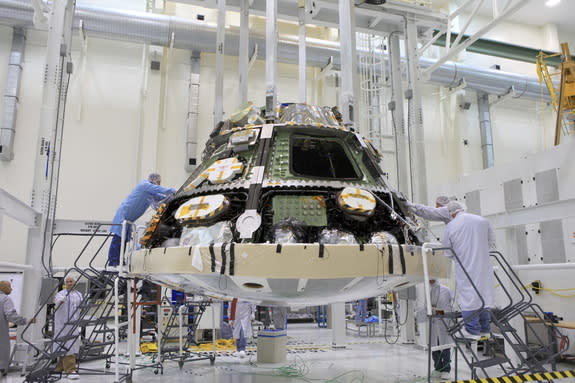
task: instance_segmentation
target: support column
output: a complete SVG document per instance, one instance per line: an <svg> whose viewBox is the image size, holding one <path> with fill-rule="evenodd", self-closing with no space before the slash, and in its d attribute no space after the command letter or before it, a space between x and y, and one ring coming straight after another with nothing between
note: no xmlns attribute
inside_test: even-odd
<svg viewBox="0 0 575 383"><path fill-rule="evenodd" d="M189 97L188 102L188 109L186 123L186 162L185 167L186 171L190 173L194 171L197 165L197 135L198 127L199 105L200 72L201 64L201 55L199 51L193 51L190 60L190 77L188 93Z"/></svg>
<svg viewBox="0 0 575 383"><path fill-rule="evenodd" d="M240 25L239 48L239 99L238 106L244 105L248 100L248 87L247 83L248 79L248 70L249 58L248 54L249 44L249 0L240 0Z"/></svg>
<svg viewBox="0 0 575 383"><path fill-rule="evenodd" d="M277 31L277 0L268 0L266 3L266 120L273 123L275 120L275 111L277 104L277 89L276 85L277 81L277 42L278 38Z"/></svg>
<svg viewBox="0 0 575 383"><path fill-rule="evenodd" d="M29 229L26 259L26 264L31 265L34 269L25 271L22 295L27 297L26 304L22 306L22 314L27 317L34 315L37 309L43 276L50 275L49 262L51 255L51 243L56 205L64 116L64 104L66 99L67 81L72 70L70 58L72 27L72 22L75 4L74 0L52 2L52 6L47 44L42 101L36 158L36 164L32 194L31 206L36 210L42 213L41 221L37 228ZM32 331L28 338L35 341L41 338L41 331L45 318L45 312L38 319L37 324L32 327Z"/></svg>
<svg viewBox="0 0 575 383"><path fill-rule="evenodd" d="M407 196L410 195L410 166L408 154L408 144L405 126L404 117L403 90L401 64L401 55L398 32L392 32L389 37L390 51L390 68L392 96L389 108L392 114L395 143L397 171L397 184L398 190Z"/></svg>
<svg viewBox="0 0 575 383"><path fill-rule="evenodd" d="M423 130L422 113L422 106L420 86L420 75L418 65L419 60L417 46L417 26L414 19L407 19L405 45L408 64L408 88L406 89L405 96L408 101L408 127L410 155L412 167L411 178L411 199L418 202L423 203L427 203L427 187L426 174L425 151L425 142Z"/></svg>
<svg viewBox="0 0 575 383"><path fill-rule="evenodd" d="M356 71L357 67L356 62L355 21L354 4L353 0L339 0L338 4L339 10L339 29L341 69L341 82L340 107L344 125L353 128L355 119L354 113L355 107L355 101L354 96L356 87L355 84Z"/></svg>
<svg viewBox="0 0 575 383"><path fill-rule="evenodd" d="M306 89L307 85L306 76L306 37L305 14L305 0L298 0L298 8L299 30L299 103L306 103L307 101Z"/></svg>
<svg viewBox="0 0 575 383"><path fill-rule="evenodd" d="M217 0L218 7L216 53L216 62L215 66L216 76L215 90L214 113L214 126L223 120L223 92L224 70L224 60L225 38L225 28L226 0Z"/></svg>
<svg viewBox="0 0 575 383"><path fill-rule="evenodd" d="M329 306L329 314L331 319L332 337L332 348L337 349L346 348L347 341L346 334L345 309L345 303L334 303Z"/></svg>

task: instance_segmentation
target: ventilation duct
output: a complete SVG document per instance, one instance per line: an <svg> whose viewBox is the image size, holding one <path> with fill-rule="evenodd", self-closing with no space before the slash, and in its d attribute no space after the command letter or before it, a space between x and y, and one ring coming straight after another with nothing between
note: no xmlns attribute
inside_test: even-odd
<svg viewBox="0 0 575 383"><path fill-rule="evenodd" d="M16 121L22 68L26 37L25 30L21 28L13 28L13 34L11 51L10 53L6 87L4 97L3 113L0 128L0 160L7 161L11 161L14 157L14 153L13 149L16 125Z"/></svg>
<svg viewBox="0 0 575 383"><path fill-rule="evenodd" d="M77 5L73 26L78 29L79 21L83 21L85 31L91 36L140 43L164 46L169 46L170 36L174 33L174 47L184 49L215 53L216 43L216 26L184 18L143 12L112 9L85 5ZM548 93L546 89L542 91L537 77L527 76L447 62L432 73L429 81L441 86L456 86L464 78L468 89L499 95L507 94L512 89L519 98L539 100L543 98L548 101ZM0 24L30 28L33 28L33 9L30 1L0 0ZM334 68L338 69L340 65L339 43L315 40L307 45L307 64L311 66L322 67L333 57ZM297 36L293 41L280 37L278 48L278 60L285 63L297 64L298 56ZM238 56L239 28L229 28L226 35L226 54ZM250 38L250 52L254 44L258 45L259 57L265 57L265 36L253 34ZM422 58L419 65L424 69L434 64L434 60Z"/></svg>

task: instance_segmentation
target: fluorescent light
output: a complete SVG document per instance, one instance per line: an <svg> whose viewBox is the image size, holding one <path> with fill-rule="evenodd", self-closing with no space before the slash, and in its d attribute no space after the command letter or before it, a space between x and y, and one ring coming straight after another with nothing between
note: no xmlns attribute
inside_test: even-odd
<svg viewBox="0 0 575 383"><path fill-rule="evenodd" d="M561 0L547 0L545 3L546 6L551 7L555 6L560 3Z"/></svg>

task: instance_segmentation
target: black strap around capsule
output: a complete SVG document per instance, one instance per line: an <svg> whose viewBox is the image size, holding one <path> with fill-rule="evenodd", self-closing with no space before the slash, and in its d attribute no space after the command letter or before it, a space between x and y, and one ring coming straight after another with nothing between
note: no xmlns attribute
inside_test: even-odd
<svg viewBox="0 0 575 383"><path fill-rule="evenodd" d="M406 272L406 265L405 261L404 252L402 245L398 245L400 253L400 259L402 271L402 274L405 274Z"/></svg>
<svg viewBox="0 0 575 383"><path fill-rule="evenodd" d="M278 243L276 247L276 253L281 253L282 249L282 245Z"/></svg>
<svg viewBox="0 0 575 383"><path fill-rule="evenodd" d="M211 257L211 272L215 272L215 255L214 248L214 244L212 241L209 246L209 250Z"/></svg>
<svg viewBox="0 0 575 383"><path fill-rule="evenodd" d="M226 268L226 247L227 243L222 243L221 248L221 258L222 262L221 265L220 274L225 274Z"/></svg>
<svg viewBox="0 0 575 383"><path fill-rule="evenodd" d="M321 244L320 242L319 247L319 258L323 258L324 256L324 244Z"/></svg>
<svg viewBox="0 0 575 383"><path fill-rule="evenodd" d="M230 264L229 266L230 276L233 276L235 272L234 268L235 260L235 243L233 242L231 243L230 244Z"/></svg>
<svg viewBox="0 0 575 383"><path fill-rule="evenodd" d="M389 273L392 274L394 273L394 267L393 252L393 248L391 244L389 242L388 244L388 265Z"/></svg>

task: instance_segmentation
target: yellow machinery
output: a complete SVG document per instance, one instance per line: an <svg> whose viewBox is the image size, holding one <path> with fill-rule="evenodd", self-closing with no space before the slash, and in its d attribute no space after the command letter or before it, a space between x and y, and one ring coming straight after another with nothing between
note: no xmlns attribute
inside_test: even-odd
<svg viewBox="0 0 575 383"><path fill-rule="evenodd" d="M537 57L537 69L540 82L544 81L550 94L551 102L557 114L554 144L559 145L561 138L561 131L568 135L572 126L575 122L575 63L572 59L567 43L561 43L561 55L563 59L560 67L560 71L554 74L550 74L544 59L558 55L560 54L546 55L541 52ZM552 79L553 75L561 75L561 78L558 98Z"/></svg>

